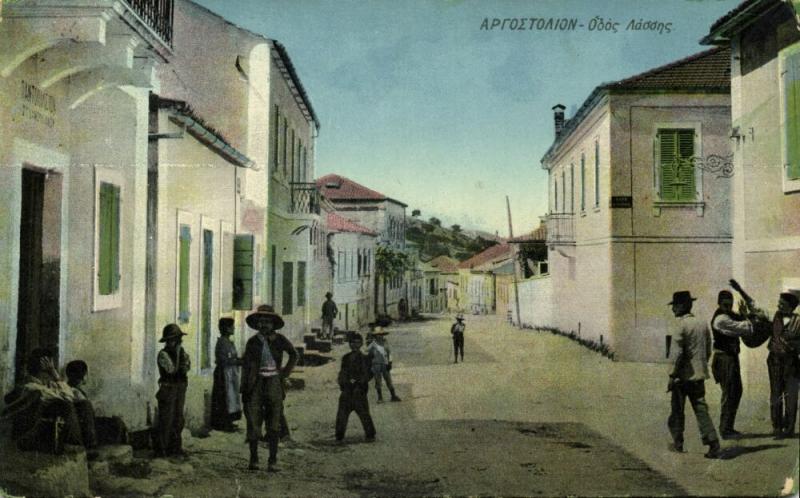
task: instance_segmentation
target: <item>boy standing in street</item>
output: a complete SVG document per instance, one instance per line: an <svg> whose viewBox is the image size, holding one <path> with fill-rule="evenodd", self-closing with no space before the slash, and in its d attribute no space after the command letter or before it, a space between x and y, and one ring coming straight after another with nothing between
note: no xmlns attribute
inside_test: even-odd
<svg viewBox="0 0 800 498"><path fill-rule="evenodd" d="M364 341L359 333L352 333L349 339L350 352L344 355L342 359L338 380L341 392L339 400L336 422L336 441L342 441L346 431L348 419L351 412L355 411L361 421L367 441L371 442L375 440L375 428L370 414L367 396L369 381L372 377L369 358L360 351Z"/></svg>
<svg viewBox="0 0 800 498"><path fill-rule="evenodd" d="M156 396L158 403L158 423L157 433L159 446L156 453L160 456L172 455L185 457L187 453L183 450L181 435L185 423L184 414L185 397L188 384L187 372L190 368L190 358L181 345L184 334L177 324L172 323L164 327L160 341L167 344L158 354L157 359L159 374L159 388Z"/></svg>
<svg viewBox="0 0 800 498"><path fill-rule="evenodd" d="M458 356L460 350L461 361L464 362L464 335L465 327L463 314L459 313L456 317L456 323L452 325L451 332L454 348L454 363L458 363Z"/></svg>

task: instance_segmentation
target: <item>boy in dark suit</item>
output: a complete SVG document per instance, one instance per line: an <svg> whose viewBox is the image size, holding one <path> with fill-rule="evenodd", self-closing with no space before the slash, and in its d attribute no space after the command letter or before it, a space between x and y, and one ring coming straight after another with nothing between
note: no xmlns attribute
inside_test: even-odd
<svg viewBox="0 0 800 498"><path fill-rule="evenodd" d="M364 355L360 350L363 344L362 336L357 333L352 333L349 338L350 352L344 355L341 361L341 367L338 377L338 381L341 391L336 420L336 441L342 441L346 431L349 415L353 410L359 416L368 442L374 441L376 431L369 410L367 395L369 384L372 374L369 356Z"/></svg>

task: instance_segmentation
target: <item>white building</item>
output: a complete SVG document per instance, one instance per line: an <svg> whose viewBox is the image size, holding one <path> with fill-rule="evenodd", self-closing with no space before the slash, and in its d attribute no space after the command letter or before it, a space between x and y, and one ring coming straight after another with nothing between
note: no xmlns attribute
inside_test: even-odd
<svg viewBox="0 0 800 498"><path fill-rule="evenodd" d="M358 330L374 320L374 292L376 233L333 212L327 214L327 226L330 233L330 248L334 262L333 283L333 298L340 313L334 323L334 327L340 330Z"/></svg>
<svg viewBox="0 0 800 498"><path fill-rule="evenodd" d="M717 293L731 276L730 177L722 166L729 158L730 103L729 90L730 51L715 48L626 79L598 86L571 119L564 121L563 106L555 106L555 140L542 159L542 167L549 172L549 212L547 219L548 264L553 286L553 324L562 331L574 331L584 338L610 346L619 359L655 362L665 356L665 325L672 317L668 302L675 290L689 290L700 299L695 304L696 315L709 318L716 306Z"/></svg>

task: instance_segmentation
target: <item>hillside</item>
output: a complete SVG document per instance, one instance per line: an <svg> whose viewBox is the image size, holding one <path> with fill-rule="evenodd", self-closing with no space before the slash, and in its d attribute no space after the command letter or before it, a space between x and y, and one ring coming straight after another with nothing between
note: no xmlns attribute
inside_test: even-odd
<svg viewBox="0 0 800 498"><path fill-rule="evenodd" d="M441 255L445 255L461 261L470 257L497 243L496 241L479 235L475 236L465 233L456 226L448 228L441 225L436 218L425 220L415 217L407 217L406 239L418 245L420 249L420 256L423 261L427 261Z"/></svg>

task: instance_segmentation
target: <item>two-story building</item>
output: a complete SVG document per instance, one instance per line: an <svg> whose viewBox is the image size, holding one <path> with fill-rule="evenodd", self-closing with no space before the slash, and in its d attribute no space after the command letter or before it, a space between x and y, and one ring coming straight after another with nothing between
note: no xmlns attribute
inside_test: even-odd
<svg viewBox="0 0 800 498"><path fill-rule="evenodd" d="M434 258L427 263L435 269L438 273L440 291L444 293L444 310L451 312L460 309L459 304L459 278L458 261L448 256L442 255Z"/></svg>
<svg viewBox="0 0 800 498"><path fill-rule="evenodd" d="M459 263L459 302L461 306L460 310L471 314L495 314L497 310L497 274L512 274L514 267L512 247L504 242L492 246L466 260Z"/></svg>
<svg viewBox="0 0 800 498"><path fill-rule="evenodd" d="M398 252L405 252L405 210L407 205L340 175L330 174L317 179L316 184L326 199L332 203L339 214L377 234L376 244ZM375 313L379 314L385 311L396 317L398 316L398 303L407 295L407 287L403 274L387 279L384 286L384 280L379 274L375 280L374 301Z"/></svg>
<svg viewBox="0 0 800 498"><path fill-rule="evenodd" d="M5 276L0 283L0 388L6 391L24 375L25 358L35 347L47 347L56 352L59 365L80 357L103 374L102 383L92 387L97 412L116 415L131 412L133 422L145 421L145 402L153 396L146 379L142 346L147 336L145 303L147 244L149 93L159 85L153 67L169 62L173 49L173 1L148 2L100 0L4 1L0 31L0 162L4 166L0 181L0 270Z"/></svg>
<svg viewBox="0 0 800 498"><path fill-rule="evenodd" d="M564 121L564 106L555 106L555 140L540 162L549 175L549 212L547 219L548 267L552 279L555 327L607 345L623 360L654 361L664 358L665 328L672 315L668 303L674 290L689 290L699 298L694 307L698 316L709 317L715 308L717 291L725 287L731 274L730 254L731 230L729 217L731 180L726 164L729 160L730 100L730 50L712 49L628 78L596 87L571 119Z"/></svg>
<svg viewBox="0 0 800 498"><path fill-rule="evenodd" d="M731 140L734 157L732 174L733 274L747 292L765 309L775 312L779 292L800 292L800 105L800 27L796 3L776 0L747 0L714 23L703 42L731 48ZM745 384L764 392L768 383L765 361L767 351L764 347L742 353L742 367ZM762 395L759 399L766 405L768 397Z"/></svg>
<svg viewBox="0 0 800 498"><path fill-rule="evenodd" d="M329 212L327 216L327 228L330 234L330 248L334 262L333 283L333 294L339 313L334 322L334 327L340 330L358 330L374 320L374 294L376 233L334 212Z"/></svg>

